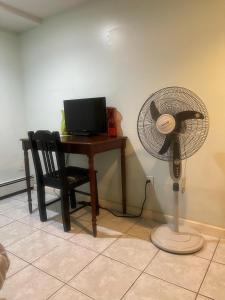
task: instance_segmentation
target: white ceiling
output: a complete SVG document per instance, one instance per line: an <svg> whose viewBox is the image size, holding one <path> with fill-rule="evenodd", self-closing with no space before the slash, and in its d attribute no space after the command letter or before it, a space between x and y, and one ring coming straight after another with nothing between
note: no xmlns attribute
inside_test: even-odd
<svg viewBox="0 0 225 300"><path fill-rule="evenodd" d="M50 16L69 10L77 5L82 2L87 1L88 0L0 0L0 29L12 31L17 32L21 32L29 29L40 24L43 19Z"/></svg>

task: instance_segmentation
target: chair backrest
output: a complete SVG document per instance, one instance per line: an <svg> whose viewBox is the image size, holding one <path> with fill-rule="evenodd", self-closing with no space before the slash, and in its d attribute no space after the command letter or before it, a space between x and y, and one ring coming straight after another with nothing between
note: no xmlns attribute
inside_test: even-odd
<svg viewBox="0 0 225 300"><path fill-rule="evenodd" d="M28 135L35 169L37 181L39 184L43 179L44 175L48 177L57 178L63 179L65 176L64 171L65 173L65 159L64 154L61 150L61 145L59 132L52 132L45 130L41 130L34 132L29 130Z"/></svg>

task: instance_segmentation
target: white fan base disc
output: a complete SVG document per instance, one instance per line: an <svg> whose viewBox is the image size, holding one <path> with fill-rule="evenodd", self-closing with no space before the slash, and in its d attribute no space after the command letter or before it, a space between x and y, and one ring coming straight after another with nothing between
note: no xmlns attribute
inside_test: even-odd
<svg viewBox="0 0 225 300"><path fill-rule="evenodd" d="M175 232L169 225L165 224L157 227L152 230L151 235L151 239L154 245L163 250L171 253L182 254L188 254L193 253L199 251L203 247L204 243L204 238L196 231L185 226L180 226L179 232Z"/></svg>

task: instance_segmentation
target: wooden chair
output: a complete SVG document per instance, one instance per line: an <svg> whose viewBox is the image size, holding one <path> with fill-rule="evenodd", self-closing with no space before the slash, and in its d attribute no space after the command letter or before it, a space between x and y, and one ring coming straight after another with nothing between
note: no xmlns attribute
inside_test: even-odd
<svg viewBox="0 0 225 300"><path fill-rule="evenodd" d="M31 131L28 134L34 165L36 175L37 187L38 205L41 221L47 221L47 216L46 209L47 205L51 204L61 199L61 208L64 231L68 231L71 229L70 218L70 214L88 205L91 205L91 202L81 202L83 205L76 209L76 199L75 192L87 195L91 194L75 190L79 186L89 182L89 170L82 168L70 166L66 167L65 162L65 156L62 150L62 145L60 140L60 136L58 132L52 132L44 130L40 130L35 133ZM60 190L60 198L48 203L45 202L45 186L55 188ZM96 204L92 206L92 218L99 214L99 210L98 199ZM96 231L96 225L93 229L94 234ZM70 211L70 206L75 209ZM96 200L99 197L96 194Z"/></svg>

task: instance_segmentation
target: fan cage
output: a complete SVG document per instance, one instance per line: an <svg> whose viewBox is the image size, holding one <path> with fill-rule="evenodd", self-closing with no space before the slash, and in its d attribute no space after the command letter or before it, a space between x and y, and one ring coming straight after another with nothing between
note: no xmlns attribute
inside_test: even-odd
<svg viewBox="0 0 225 300"><path fill-rule="evenodd" d="M179 133L181 160L185 159L191 156L199 150L204 143L208 134L209 124L209 116L206 107L203 102L194 92L182 87L168 87L159 90L151 95L144 103L139 113L137 125L138 136L145 150L153 156L162 160L172 160L172 154L170 148L166 153L162 155L158 153L164 143L165 135L160 133L157 129L154 121L151 116L150 107L151 102L154 101L156 106L161 114L169 114L174 115L179 112L191 110L198 111L204 115L204 119L192 119L184 121L185 128L183 132Z"/></svg>

